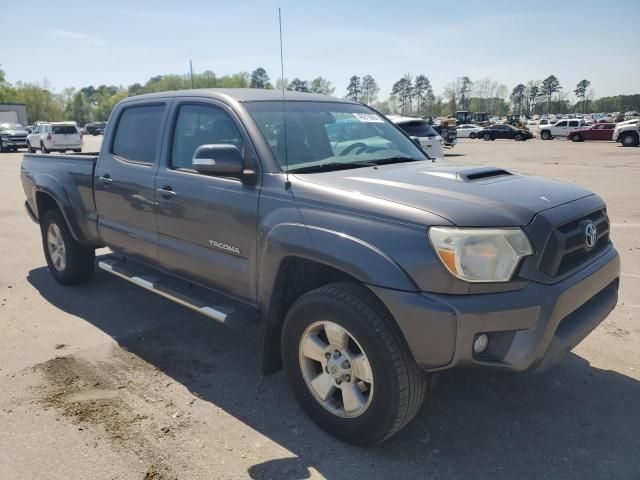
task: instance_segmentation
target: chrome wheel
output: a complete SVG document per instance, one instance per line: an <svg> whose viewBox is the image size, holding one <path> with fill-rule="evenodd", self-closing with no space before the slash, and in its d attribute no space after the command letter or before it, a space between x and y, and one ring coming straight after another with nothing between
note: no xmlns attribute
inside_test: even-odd
<svg viewBox="0 0 640 480"><path fill-rule="evenodd" d="M66 266L66 249L61 230L55 223L51 223L48 228L47 233L47 245L52 264L57 271L61 272L65 270Z"/></svg>
<svg viewBox="0 0 640 480"><path fill-rule="evenodd" d="M307 386L315 398L323 407L339 417L352 418L362 415L370 405L374 392L372 369L364 351L355 338L344 328L334 322L326 321L319 321L310 325L302 335L298 348L300 369Z"/></svg>

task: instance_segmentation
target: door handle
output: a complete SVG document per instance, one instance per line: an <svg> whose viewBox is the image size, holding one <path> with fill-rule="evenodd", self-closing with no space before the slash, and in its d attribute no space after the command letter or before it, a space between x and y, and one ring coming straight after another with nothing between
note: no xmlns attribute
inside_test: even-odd
<svg viewBox="0 0 640 480"><path fill-rule="evenodd" d="M109 174L105 174L97 178L103 185L107 186L111 184L113 180L112 179Z"/></svg>
<svg viewBox="0 0 640 480"><path fill-rule="evenodd" d="M176 192L172 190L172 186L164 186L164 187L156 189L156 192L166 199L170 199L174 197L176 194Z"/></svg>

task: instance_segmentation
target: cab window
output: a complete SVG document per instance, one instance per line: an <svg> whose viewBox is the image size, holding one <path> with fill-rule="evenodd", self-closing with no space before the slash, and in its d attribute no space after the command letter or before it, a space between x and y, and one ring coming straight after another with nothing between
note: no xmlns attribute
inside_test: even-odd
<svg viewBox="0 0 640 480"><path fill-rule="evenodd" d="M226 112L216 106L187 104L180 107L174 130L171 158L171 168L176 169L192 169L192 160L196 149L201 145L214 144L230 144L242 149L242 137L236 125Z"/></svg>

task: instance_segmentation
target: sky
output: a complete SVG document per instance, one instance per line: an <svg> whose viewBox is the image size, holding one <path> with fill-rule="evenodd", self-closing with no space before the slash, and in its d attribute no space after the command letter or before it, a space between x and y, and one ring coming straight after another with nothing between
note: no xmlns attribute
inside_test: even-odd
<svg viewBox="0 0 640 480"><path fill-rule="evenodd" d="M640 92L640 0L608 0L450 1L395 2L385 1L264 1L240 0L225 2L210 0L106 0L95 2L33 0L29 2L0 0L3 5L0 23L0 64L10 82L47 82L55 92L67 87L107 84L127 86L160 74L186 74L192 59L195 73L210 70L220 75L265 68L273 83L281 75L277 8L282 7L285 78L311 79L321 75L331 80L338 96L344 95L350 75L373 75L381 89L381 97L387 96L394 82L406 73L428 75L436 94L441 94L447 83L464 74L473 80L490 78L512 88L517 84L555 74L565 90L572 90L583 77L591 81L596 97Z"/></svg>

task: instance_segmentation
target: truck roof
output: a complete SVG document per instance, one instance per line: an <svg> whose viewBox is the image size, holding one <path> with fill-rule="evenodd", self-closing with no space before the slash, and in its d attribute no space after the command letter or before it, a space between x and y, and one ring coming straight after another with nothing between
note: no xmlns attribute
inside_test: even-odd
<svg viewBox="0 0 640 480"><path fill-rule="evenodd" d="M281 101L283 97L283 90L244 88L212 88L208 89L197 89L157 92L130 97L123 100L123 102L134 100L168 98L190 96L208 97L219 99L230 99L239 102L270 101ZM326 102L358 103L347 99L343 99L331 96L304 92L285 90L284 95L285 101L303 101Z"/></svg>

